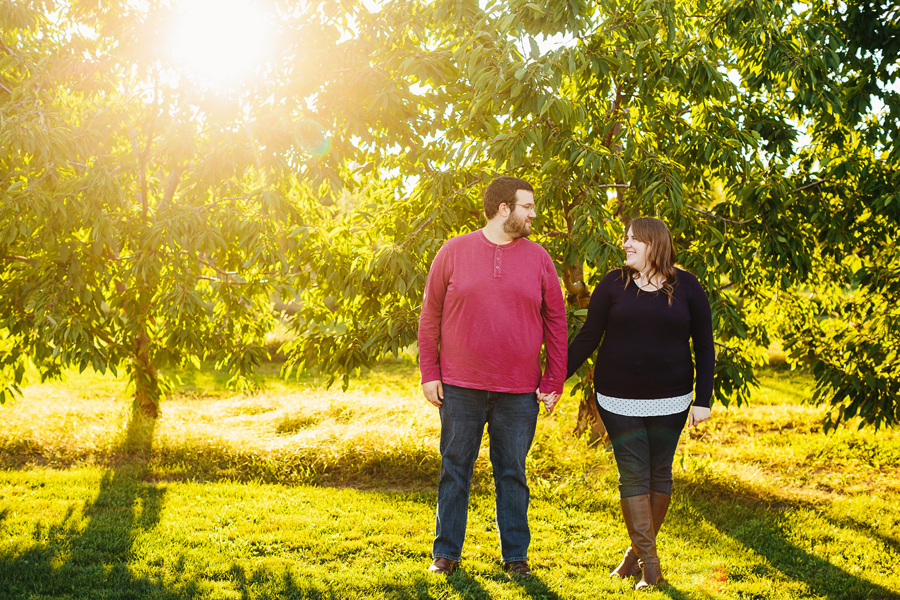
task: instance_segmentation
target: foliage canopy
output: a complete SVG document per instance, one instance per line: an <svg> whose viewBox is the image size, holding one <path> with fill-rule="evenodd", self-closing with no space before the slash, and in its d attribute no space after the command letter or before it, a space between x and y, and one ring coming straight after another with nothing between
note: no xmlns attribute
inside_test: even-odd
<svg viewBox="0 0 900 600"><path fill-rule="evenodd" d="M895 244L900 213L900 95L897 90L900 14L892 3L671 0L383 2L375 13L355 2L269 3L277 51L255 77L226 92L194 86L165 55L160 42L171 4L94 1L54 8L43 2L1 4L0 124L0 240L4 363L14 383L27 356L50 376L63 364L132 365L136 374L213 355L240 377L262 358L260 339L271 323L268 300L298 294L303 307L289 322L298 339L287 347L287 371L315 366L341 377L413 342L427 267L444 239L481 226L479 191L494 174L511 173L534 182L541 209L534 236L556 259L570 297L572 329L577 329L589 285L621 261L620 239L630 217L660 215L674 231L681 264L698 276L710 296L719 350L716 395L719 402L745 401L754 371L774 336L786 340L792 361L813 366L819 400L833 404L833 424L860 415L867 424L898 423L898 375L900 261ZM320 126L330 133L327 153L313 152Z"/></svg>

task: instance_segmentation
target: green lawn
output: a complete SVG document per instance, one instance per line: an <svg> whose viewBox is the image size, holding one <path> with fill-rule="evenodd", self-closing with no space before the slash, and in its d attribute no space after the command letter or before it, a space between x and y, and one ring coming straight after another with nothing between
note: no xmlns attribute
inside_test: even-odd
<svg viewBox="0 0 900 600"><path fill-rule="evenodd" d="M419 397L414 365L400 360L356 379L348 391L324 390L314 377L289 384L264 371L259 394L244 397L224 391L221 377L210 372L182 373L182 388L163 404L163 417L154 425L130 422L124 382L94 374L71 374L66 381L29 386L24 396L0 410L0 598L595 598L631 596L633 584L607 578L627 542L619 516L612 455L570 437L577 402L567 397L556 414L542 417L530 461L533 581L510 581L500 572L489 463L485 452L477 463L463 571L447 579L428 575L439 463L437 413ZM712 419L684 437L675 465L676 486L672 508L658 543L669 587L647 598L896 598L900 592L900 432L847 429L825 436L818 425L823 411L807 404L809 379L787 370L766 370L750 407L714 410Z"/></svg>

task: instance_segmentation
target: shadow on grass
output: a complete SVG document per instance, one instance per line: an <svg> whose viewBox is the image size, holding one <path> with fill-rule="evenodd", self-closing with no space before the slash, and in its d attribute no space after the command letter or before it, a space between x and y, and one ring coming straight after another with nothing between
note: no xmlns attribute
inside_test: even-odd
<svg viewBox="0 0 900 600"><path fill-rule="evenodd" d="M900 542L897 538L880 532L874 529L870 524L848 517L841 517L833 519L835 523L864 535L870 536L877 539L895 553L900 555Z"/></svg>
<svg viewBox="0 0 900 600"><path fill-rule="evenodd" d="M521 587L523 592L532 598L539 600L561 600L560 596L549 588L538 576L535 575L526 579L517 577L511 578L513 582Z"/></svg>
<svg viewBox="0 0 900 600"><path fill-rule="evenodd" d="M190 597L190 586L178 592L169 592L158 582L134 576L128 568L135 534L154 528L158 522L164 502L165 490L142 482L141 477L149 460L154 423L137 416L130 423L120 451L131 459L108 469L102 477L97 497L83 508L83 518L76 518L76 505L69 505L65 515L57 524L45 529L37 527L34 534L35 544L21 552L8 552L0 556L0 597L7 599L64 596L123 598L151 597L164 599Z"/></svg>
<svg viewBox="0 0 900 600"><path fill-rule="evenodd" d="M448 582L453 589L464 598L472 598L473 600L490 599L490 594L477 580L462 569L448 577Z"/></svg>
<svg viewBox="0 0 900 600"><path fill-rule="evenodd" d="M282 568L271 568L264 566L248 569L234 563L230 568L229 577L235 588L234 592L243 600L254 598L276 598L280 600L341 600L347 596L349 590L356 597L370 597L374 591L393 599L402 600L436 600L446 595L432 590L436 581L433 576L425 574L407 580L402 584L393 581L373 583L365 588L353 585L336 589L322 577L323 573L317 573L318 577L308 573L304 574L295 572ZM489 598L485 595L476 597Z"/></svg>
<svg viewBox="0 0 900 600"><path fill-rule="evenodd" d="M443 581L457 594L467 600L489 600L493 596L476 578L463 570L458 570L444 580L439 576L425 573L423 568L423 573L400 583L394 580L374 582L364 590L357 588L365 596L376 590L390 598L406 600L434 600L447 596ZM249 572L239 565L232 565L231 576L243 600L249 600L251 589L258 593L273 595L278 598L339 598L346 594L346 588L336 593L324 583L307 580L296 574L285 571L280 572L261 567ZM529 598L544 600L561 600L559 596L537 578L526 580L513 580ZM483 578L506 585L511 583L505 575L491 575Z"/></svg>
<svg viewBox="0 0 900 600"><path fill-rule="evenodd" d="M688 593L684 592L667 582L662 591L665 595L676 600L695 600L699 597L704 598L715 598L714 595L695 589Z"/></svg>
<svg viewBox="0 0 900 600"><path fill-rule="evenodd" d="M691 494L685 496L685 501L719 531L765 558L771 566L787 579L803 583L815 597L843 600L849 598L894 599L898 596L894 591L856 576L801 548L787 539L788 534L780 522L785 518L781 510L773 510L774 499L733 481L727 485L715 480L706 480L695 487ZM827 519L834 525L845 525L841 519ZM865 527L865 535L876 536L871 528ZM792 507L804 507L794 501Z"/></svg>

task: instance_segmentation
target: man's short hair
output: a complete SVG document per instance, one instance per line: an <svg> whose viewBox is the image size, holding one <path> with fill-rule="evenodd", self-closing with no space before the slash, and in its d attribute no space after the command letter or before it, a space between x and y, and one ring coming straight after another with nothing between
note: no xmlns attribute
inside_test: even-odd
<svg viewBox="0 0 900 600"><path fill-rule="evenodd" d="M488 220L492 219L498 213L500 204L506 204L512 211L516 202L516 194L517 190L525 190L533 193L534 189L529 183L519 178L507 176L502 176L494 179L487 187L484 192L483 199L484 214Z"/></svg>

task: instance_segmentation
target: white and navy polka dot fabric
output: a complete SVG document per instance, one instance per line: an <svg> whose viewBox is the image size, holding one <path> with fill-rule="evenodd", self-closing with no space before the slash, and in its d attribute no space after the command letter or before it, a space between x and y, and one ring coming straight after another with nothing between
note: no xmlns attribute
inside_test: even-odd
<svg viewBox="0 0 900 600"><path fill-rule="evenodd" d="M600 406L610 413L626 416L639 417L660 416L680 413L685 410L692 404L693 392L682 396L658 399L625 399L606 396L597 392L597 399Z"/></svg>

